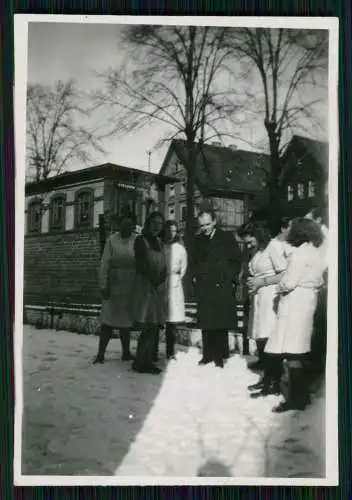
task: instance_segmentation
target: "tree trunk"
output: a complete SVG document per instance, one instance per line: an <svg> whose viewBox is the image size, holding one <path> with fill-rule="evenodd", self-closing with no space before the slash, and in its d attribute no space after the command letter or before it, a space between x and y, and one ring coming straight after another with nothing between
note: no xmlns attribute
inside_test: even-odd
<svg viewBox="0 0 352 500"><path fill-rule="evenodd" d="M274 124L270 123L266 125L269 138L271 171L269 185L269 205L267 211L269 225L274 233L279 232L280 218L282 217L281 210L280 182L281 168L281 160L278 147L280 139L275 131Z"/></svg>
<svg viewBox="0 0 352 500"><path fill-rule="evenodd" d="M184 281L186 301L193 301L194 297L194 290L192 278L192 267L191 263L193 262L193 244L195 235L196 227L194 213L195 205L194 201L196 180L196 163L197 157L196 146L193 140L187 140L187 183L186 200L187 206L186 213L185 244L189 258L189 264Z"/></svg>
<svg viewBox="0 0 352 500"><path fill-rule="evenodd" d="M192 244L194 236L195 231L194 208L195 208L194 201L195 192L196 168L196 149L194 141L187 140L187 182L186 201L187 205L186 216L185 239L186 247L189 253L192 251Z"/></svg>

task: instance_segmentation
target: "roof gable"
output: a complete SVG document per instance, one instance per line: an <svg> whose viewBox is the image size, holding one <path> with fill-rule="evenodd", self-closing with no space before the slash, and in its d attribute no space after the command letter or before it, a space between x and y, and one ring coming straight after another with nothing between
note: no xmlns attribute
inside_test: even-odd
<svg viewBox="0 0 352 500"><path fill-rule="evenodd" d="M323 173L327 173L328 169L329 148L329 144L326 142L315 140L302 136L294 135L288 145L282 157L283 167L281 178L282 182L298 165L293 165L289 160L290 156L296 152L300 154L302 161L307 155L315 162L315 168L319 169Z"/></svg>
<svg viewBox="0 0 352 500"><path fill-rule="evenodd" d="M204 144L201 151L198 156L197 161L196 176L199 187L209 191L227 191L256 193L262 190L266 186L270 162L269 156L262 154L209 144ZM174 151L184 166L187 162L187 144L185 140L178 139L173 141L167 153L160 171L161 175L166 169Z"/></svg>

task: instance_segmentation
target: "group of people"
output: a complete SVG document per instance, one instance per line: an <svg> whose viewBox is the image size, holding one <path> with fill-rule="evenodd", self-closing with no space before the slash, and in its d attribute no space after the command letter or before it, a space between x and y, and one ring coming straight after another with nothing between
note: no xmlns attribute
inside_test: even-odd
<svg viewBox="0 0 352 500"><path fill-rule="evenodd" d="M119 329L123 360L132 361L132 369L139 373L159 374L161 370L157 365L160 329L165 326L167 359L174 358L177 326L185 322L185 306L183 282L187 269L193 283L197 305L198 326L202 331L203 352L199 365L213 363L222 369L229 355L228 333L236 327L236 286L241 278L245 278L248 292L246 306L249 318L247 334L256 341L258 356L257 368L264 370L259 382L249 387L252 398L280 393L283 368L283 359L287 361L290 381L286 399L273 411L280 412L295 408L303 409L310 400L305 379L305 360L310 353L313 341L324 329L324 307L317 307L317 303L326 305L327 229L316 210L299 219L282 219L279 231L274 237L267 223L258 221L246 224L234 235L217 227L216 215L210 206L205 205L198 215L199 231L195 238L189 260L184 246L180 243L177 223L172 220L166 221L160 212L151 212L140 235L135 234L132 214L126 213L120 217L119 230L108 238L101 261L100 274L100 286L103 296L99 350L94 362L103 364L105 351L114 329ZM136 327L141 331L135 357L130 353L130 331ZM239 239L243 241L250 254L249 262L245 262ZM324 358L324 339L318 346ZM321 320L317 322L317 310Z"/></svg>
<svg viewBox="0 0 352 500"><path fill-rule="evenodd" d="M252 252L248 267L248 274L249 334L256 341L258 356L257 368L262 367L263 374L259 381L248 388L253 398L281 393L284 359L288 369L288 382L284 400L272 410L279 413L292 409L304 409L310 400L307 367L312 360L312 347L315 342L313 364L319 370L325 365L326 343L326 297L328 245L327 228L322 222L322 215L318 210L314 210L302 218L282 220L279 233L273 239L266 223L250 224L242 228L240 234Z"/></svg>
<svg viewBox="0 0 352 500"><path fill-rule="evenodd" d="M157 365L160 329L166 324L166 354L169 359L174 357L175 342L177 325L185 322L185 304L182 280L187 270L187 253L184 247L179 241L178 228L175 221L165 221L163 215L156 211L150 214L145 223L142 233L137 235L134 230L133 214L125 211L119 219L119 231L112 234L107 240L101 260L99 280L103 298L101 314L101 326L98 353L93 363L103 363L106 349L114 329L119 329L122 348L122 360L133 361L132 369L139 373L159 374L161 370ZM130 335L133 328L138 328L141 332L139 337L136 355L132 356L130 349Z"/></svg>

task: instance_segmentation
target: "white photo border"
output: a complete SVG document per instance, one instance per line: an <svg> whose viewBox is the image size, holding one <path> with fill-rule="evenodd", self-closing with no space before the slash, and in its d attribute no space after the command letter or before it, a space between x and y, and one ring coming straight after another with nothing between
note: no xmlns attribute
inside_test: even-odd
<svg viewBox="0 0 352 500"><path fill-rule="evenodd" d="M338 337L337 333L338 317L338 176L339 154L338 109L338 53L339 19L332 17L260 17L154 16L104 16L20 14L14 16L15 64L14 98L15 148L15 313L14 336L15 400L14 465L14 481L16 486L104 486L205 485L306 486L337 486L339 478L338 455ZM23 393L23 361L22 357L23 333L24 220L25 208L25 154L28 24L36 22L108 24L213 25L235 27L325 29L329 31L329 238L331 242L329 249L328 321L326 396L326 478L266 478L260 477L248 478L145 477L93 476L38 476L22 475L21 468Z"/></svg>

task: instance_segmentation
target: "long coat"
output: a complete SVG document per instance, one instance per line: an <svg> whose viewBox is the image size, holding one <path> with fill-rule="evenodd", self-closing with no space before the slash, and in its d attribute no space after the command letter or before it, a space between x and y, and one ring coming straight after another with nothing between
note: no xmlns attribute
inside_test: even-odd
<svg viewBox="0 0 352 500"><path fill-rule="evenodd" d="M297 248L291 256L286 272L279 285L280 298L278 308L278 317L277 326L274 333L269 340L264 351L269 353L280 354L302 354L310 352L314 315L317 304L318 291L323 284L323 275L325 267L325 260L320 248L316 248L311 244L306 243Z"/></svg>
<svg viewBox="0 0 352 500"><path fill-rule="evenodd" d="M166 289L166 303L167 301L166 321L172 323L181 323L185 321L185 309L183 283L182 281L185 275L187 268L187 253L183 245L177 242L175 242L169 245L165 245L165 253L167 270Z"/></svg>
<svg viewBox="0 0 352 500"><path fill-rule="evenodd" d="M195 279L195 289L197 302L198 324L199 328L206 330L226 330L233 329L236 324L236 306L235 285L241 268L242 254L238 244L231 233L217 229L211 239L203 235L198 235L195 240L193 251L192 268L192 274Z"/></svg>
<svg viewBox="0 0 352 500"><path fill-rule="evenodd" d="M107 300L103 300L100 318L102 324L115 328L131 328L133 321L130 314L130 305L132 289L132 285L135 274L134 247L135 235L127 239L122 239L119 233L114 233L107 239L101 261L99 275L100 290L107 296Z"/></svg>
<svg viewBox="0 0 352 500"><path fill-rule="evenodd" d="M133 296L131 302L131 313L135 323L142 325L146 324L163 325L165 321L165 310L166 302L165 298L166 292L165 282L166 278L166 263L163 244L159 238L148 238L142 235L136 237L134 249L136 273L132 288L133 288Z"/></svg>
<svg viewBox="0 0 352 500"><path fill-rule="evenodd" d="M276 329L277 317L274 305L274 301L277 295L277 286L275 284L259 288L252 298L251 302L249 318L249 336L254 339L260 339L269 338ZM288 245L273 238L264 250L256 252L249 263L249 275L256 277L271 277L284 271L287 266L288 249L293 249Z"/></svg>

